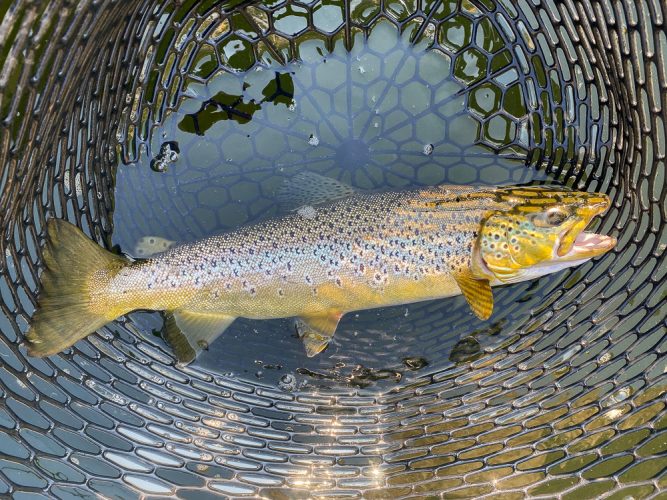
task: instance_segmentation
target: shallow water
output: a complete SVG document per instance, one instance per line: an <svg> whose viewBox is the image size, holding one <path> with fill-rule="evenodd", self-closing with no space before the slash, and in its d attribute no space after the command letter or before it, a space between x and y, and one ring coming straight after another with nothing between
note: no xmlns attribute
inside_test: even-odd
<svg viewBox="0 0 667 500"><path fill-rule="evenodd" d="M8 196L5 266L0 271L0 393L7 406L0 409L1 495L29 496L44 487L55 497L100 495L125 498L142 496L214 497L212 493L270 498L351 495L379 498L449 493L453 496L536 496L648 498L667 488L664 472L665 314L665 134L661 108L666 46L659 22L664 13L656 1L620 2L607 10L605 2L501 2L460 0L315 2L271 0L228 11L228 2L111 2L80 5L25 2L0 6L10 36L0 53L10 84L24 82L2 100L1 193ZM620 237L617 249L596 263L531 283L496 290L497 312L489 322L476 322L461 298L348 315L332 348L319 358L307 360L287 321L239 322L198 362L205 370L174 366L151 332L162 325L158 314L137 313L109 325L65 353L45 360L26 357L20 340L33 310L43 221L52 215L77 222L99 242L107 232L110 209L116 216L114 241L131 254L139 238L154 235L153 248L223 230L276 213L275 190L291 168L339 177L361 188L439 182L523 182L548 170L571 186L608 193L614 201L599 230ZM348 138L347 71L358 80L359 101L371 110L364 88L382 80L413 97L419 86L385 76L387 69L410 64L411 58L440 61L443 80L425 83L465 89L449 111L433 116L443 135L435 140L409 125L410 140L395 137L390 156L353 170L336 164L341 139L312 131L321 124ZM347 73L339 90L318 93L317 67L327 75L324 59L337 59ZM346 53L344 42L358 55L375 50L381 68L373 83L359 79L374 72ZM261 142L271 147L252 164L238 155ZM359 34L383 32L384 47L372 49ZM232 162L224 162L222 137L229 132L240 138L231 142ZM456 145L453 116L473 127ZM116 152L128 161L120 169L116 193L107 192L116 172ZM289 393L267 390L263 384L292 391L306 383L314 389ZM412 118L400 96L393 107ZM323 386L346 394L340 397L320 394ZM529 156L528 166L501 155ZM298 122L297 136L280 140ZM319 95L309 112L306 95ZM596 8L594 24L582 14ZM203 103L214 96L219 102L202 110ZM440 153L455 148L449 164ZM401 38L387 19L406 31ZM99 52L86 59L91 42ZM433 44L436 58L422 54ZM133 332L152 339L137 343ZM391 52L411 56L392 61Z"/></svg>
<svg viewBox="0 0 667 500"><path fill-rule="evenodd" d="M523 166L523 158L512 152L513 161L501 157L482 144L500 136L499 145L509 145L526 137L505 115L525 112L519 90L503 97L491 84L483 81L467 103L467 79L474 70L481 83L487 70L454 63L450 55L438 49L428 49L427 43L411 44L406 33L401 37L393 26L380 24L365 41L360 34L349 53L340 42L330 54L316 42L300 44L300 61L284 66L259 67L246 73L204 72L211 78L205 83L189 82L177 112L168 116L152 135L149 152L139 163L119 166L116 184L115 240L129 250L137 243L129 233L137 224L142 231L174 240L198 238L276 213L275 192L285 178L304 170L320 173L366 189L393 186L478 183L490 184L527 182L534 174ZM511 68L496 78L511 83ZM480 114L494 114L490 121L485 121ZM136 221L137 213L152 215Z"/></svg>
<svg viewBox="0 0 667 500"><path fill-rule="evenodd" d="M444 32L446 50L431 47L427 37L417 44L410 41L411 31L401 34L390 24L379 24L367 39L358 34L350 52L340 42L329 52L316 40L299 44L299 60L287 65L269 64L244 73L220 72L205 51L194 59L192 73L204 82L191 81L182 95L179 108L154 129L148 153L135 163L118 166L113 241L125 252L138 258L180 242L191 241L280 213L275 192L295 173L308 171L335 178L361 189L438 184L515 184L547 179L542 171L525 168L521 147L529 140L525 106L513 71L493 26L481 24L476 38L483 46L477 47L464 17L459 26L451 23ZM196 362L206 368L288 387L393 384L429 369L440 370L444 364L474 359L491 340L512 330L512 321L503 315L503 302L513 303L516 317L539 301L540 289L530 283L496 291L499 308L489 323L474 319L461 297L394 308L360 312L346 315L329 350L314 359L306 358L290 320L254 321L239 319ZM159 316L134 315L135 324L147 331L160 329Z"/></svg>

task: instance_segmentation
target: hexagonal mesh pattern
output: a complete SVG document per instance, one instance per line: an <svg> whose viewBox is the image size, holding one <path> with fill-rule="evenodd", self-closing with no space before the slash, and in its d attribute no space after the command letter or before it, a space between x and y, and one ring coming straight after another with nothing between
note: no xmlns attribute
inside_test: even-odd
<svg viewBox="0 0 667 500"><path fill-rule="evenodd" d="M48 497L174 495L183 498L238 496L493 497L653 497L665 488L666 288L665 99L667 95L665 8L660 2L449 0L266 2L54 2L42 5L18 0L0 7L0 207L2 263L0 267L0 495ZM287 322L241 322L192 367L178 367L163 342L150 332L161 325L155 315L138 313L104 328L66 352L43 361L28 357L21 340L36 298L44 220L54 216L74 221L99 242L135 253L146 235L158 246L191 239L276 213L275 190L286 176L305 169L338 178L361 188L418 184L555 182L608 193L614 202L599 229L620 239L616 252L567 273L499 290L492 325L473 321L461 299L360 314L345 320L333 346L319 358L306 362L296 341L285 334Z"/></svg>

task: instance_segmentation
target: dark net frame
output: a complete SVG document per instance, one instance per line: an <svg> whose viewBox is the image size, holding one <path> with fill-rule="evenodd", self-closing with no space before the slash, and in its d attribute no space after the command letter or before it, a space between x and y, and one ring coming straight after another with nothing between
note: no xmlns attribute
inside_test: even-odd
<svg viewBox="0 0 667 500"><path fill-rule="evenodd" d="M533 124L526 168L542 169L573 187L608 192L614 204L599 227L620 239L617 250L549 294L545 303L516 334L489 349L478 359L410 380L385 393L373 395L345 388L333 393L288 393L192 368L178 368L157 343L133 341L131 321L105 329L63 354L43 361L27 357L21 340L35 301L43 224L50 215L75 222L101 243L110 244L115 166L119 157L130 163L149 150L150 127L177 105L182 75L155 81L150 72L184 65L211 32L230 37L230 27L243 27L258 64L265 58L286 62L296 54L294 38L273 33L272 17L285 3L153 2L12 2L0 8L0 120L0 221L1 225L0 380L0 495L39 492L62 498L85 494L132 497L144 494L282 496L361 494L378 497L434 495L480 497L503 491L508 497L630 495L649 498L665 488L665 317L667 214L665 179L665 112L667 105L667 43L663 1L632 2L580 1L454 2L456 13L473 8L492 19L514 51ZM438 26L441 1L392 3L349 2L342 9L344 22L332 31L316 33L330 47L339 39L349 47L355 32L368 32L380 19L412 31L416 39ZM310 29L317 3L289 4L304 11ZM360 5L371 9L361 24L354 12ZM545 79L535 71L535 57L545 66ZM502 154L506 145L486 144Z"/></svg>

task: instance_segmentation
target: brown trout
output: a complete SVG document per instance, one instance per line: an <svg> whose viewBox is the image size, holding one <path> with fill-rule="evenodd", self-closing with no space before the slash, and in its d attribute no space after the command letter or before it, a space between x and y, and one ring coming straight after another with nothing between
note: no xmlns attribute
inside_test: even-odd
<svg viewBox="0 0 667 500"><path fill-rule="evenodd" d="M190 362L238 317L257 319L295 317L297 330L310 357L327 347L341 318L346 312L448 297L463 294L476 317L488 320L493 308L492 286L529 280L583 263L612 249L617 241L612 237L583 231L595 216L604 212L610 204L607 195L544 187L491 187L445 186L363 193L330 179L305 174L294 177L289 194L303 205L287 214L192 243L179 245L149 259L136 261L110 253L87 238L78 228L62 220L48 220L41 293L27 338L30 355L45 356L59 352L118 317L137 309L165 311L164 335L180 362Z"/></svg>

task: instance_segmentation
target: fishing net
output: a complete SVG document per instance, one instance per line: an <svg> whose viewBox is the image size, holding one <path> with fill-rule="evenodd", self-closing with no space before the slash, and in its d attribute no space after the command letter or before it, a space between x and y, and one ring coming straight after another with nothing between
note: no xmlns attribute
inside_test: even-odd
<svg viewBox="0 0 667 500"><path fill-rule="evenodd" d="M666 488L666 375L667 205L665 174L667 83L667 40L664 2L588 0L396 0L221 2L215 1L13 1L0 4L0 396L0 494L18 498L131 497L175 495L180 498L237 497L481 497L650 498ZM592 263L531 282L495 289L496 311L488 323L474 319L462 297L346 315L332 345L317 358L306 358L288 320L238 321L191 366L178 366L159 334L161 316L139 311L110 324L63 353L46 359L28 358L23 340L36 300L46 219L67 218L104 246L138 257L281 212L275 192L293 175L303 170L334 178L361 189L454 183L491 184L556 184L609 194L613 204L594 229L618 237L617 249Z"/></svg>

